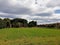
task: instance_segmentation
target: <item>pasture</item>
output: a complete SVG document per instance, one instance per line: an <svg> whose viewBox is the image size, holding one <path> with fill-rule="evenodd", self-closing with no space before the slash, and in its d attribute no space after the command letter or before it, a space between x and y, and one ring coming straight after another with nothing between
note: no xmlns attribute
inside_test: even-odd
<svg viewBox="0 0 60 45"><path fill-rule="evenodd" d="M0 29L0 45L60 45L60 29L56 29L50 28L52 29L48 28L6 28L4 29Z"/></svg>

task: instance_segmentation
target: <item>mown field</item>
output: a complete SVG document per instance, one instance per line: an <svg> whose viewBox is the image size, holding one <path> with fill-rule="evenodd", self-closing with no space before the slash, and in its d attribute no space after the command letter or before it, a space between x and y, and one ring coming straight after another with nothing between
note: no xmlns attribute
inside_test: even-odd
<svg viewBox="0 0 60 45"><path fill-rule="evenodd" d="M54 29L50 28L52 29L48 28L6 28L4 29L0 29L0 45L60 45L60 29Z"/></svg>

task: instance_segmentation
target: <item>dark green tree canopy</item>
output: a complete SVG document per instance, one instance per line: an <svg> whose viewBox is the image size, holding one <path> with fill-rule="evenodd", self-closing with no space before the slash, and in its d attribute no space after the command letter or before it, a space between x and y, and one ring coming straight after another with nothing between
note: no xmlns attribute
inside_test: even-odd
<svg viewBox="0 0 60 45"><path fill-rule="evenodd" d="M29 22L28 26L29 24L29 27L33 27L37 26L37 22L36 21L33 21Z"/></svg>

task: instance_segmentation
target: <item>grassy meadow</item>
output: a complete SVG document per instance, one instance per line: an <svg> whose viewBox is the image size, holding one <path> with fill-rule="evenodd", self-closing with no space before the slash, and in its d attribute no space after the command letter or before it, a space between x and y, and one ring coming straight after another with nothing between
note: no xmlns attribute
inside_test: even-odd
<svg viewBox="0 0 60 45"><path fill-rule="evenodd" d="M56 29L50 28L52 29L48 28L6 28L4 29L0 29L0 45L60 45L60 29Z"/></svg>

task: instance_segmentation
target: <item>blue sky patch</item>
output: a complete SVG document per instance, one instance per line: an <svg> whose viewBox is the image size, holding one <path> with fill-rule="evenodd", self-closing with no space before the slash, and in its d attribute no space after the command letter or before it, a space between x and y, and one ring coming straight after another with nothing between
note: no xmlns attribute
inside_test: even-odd
<svg viewBox="0 0 60 45"><path fill-rule="evenodd" d="M59 10L55 10L56 15L57 14L60 14L60 8Z"/></svg>

